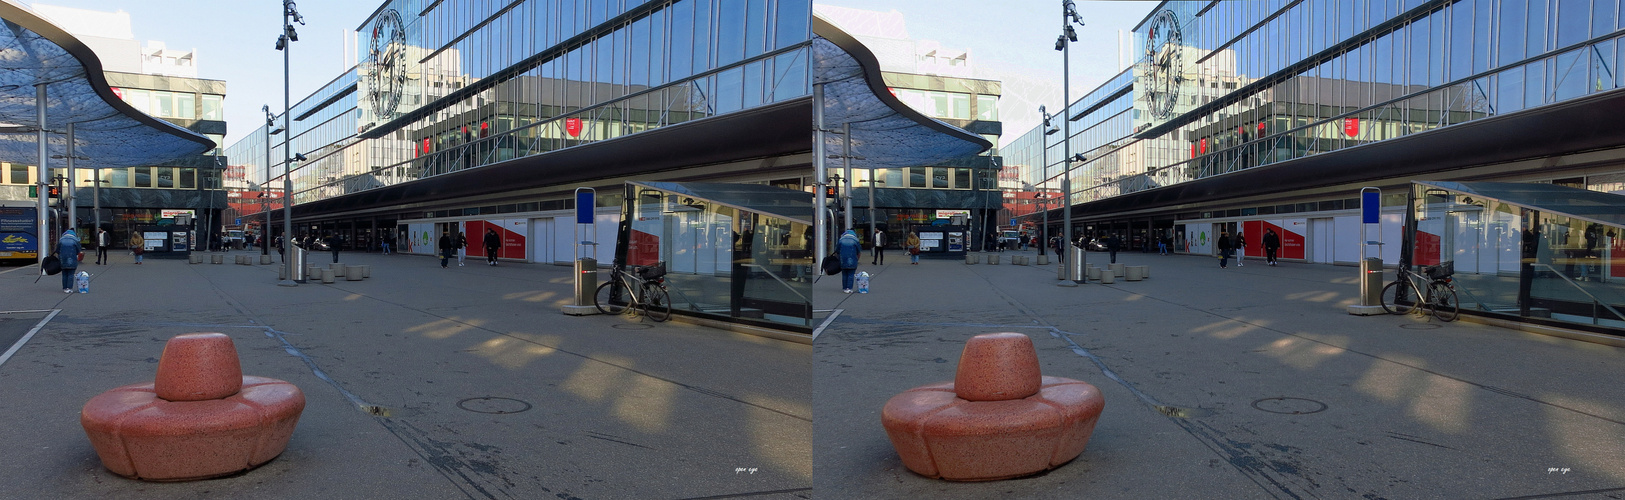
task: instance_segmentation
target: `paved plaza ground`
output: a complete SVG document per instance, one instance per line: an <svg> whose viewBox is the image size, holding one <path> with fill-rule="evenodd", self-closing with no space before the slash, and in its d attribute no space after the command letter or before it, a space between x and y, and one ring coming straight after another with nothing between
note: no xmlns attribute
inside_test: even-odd
<svg viewBox="0 0 1625 500"><path fill-rule="evenodd" d="M35 281L34 267L0 267L0 348L35 332L0 368L0 498L388 498L800 498L812 497L811 346L672 322L654 323L619 317L561 315L559 306L571 299L570 267L517 264L441 268L429 257L344 253L345 263L373 265L371 279L277 288L275 266L199 265L149 258L140 267L116 252L111 266L82 266L94 275L91 294L63 294L56 275ZM228 478L182 483L148 483L120 478L102 467L79 424L79 410L90 397L117 386L151 381L164 341L178 333L223 332L234 338L245 373L287 380L302 388L308 404L285 453L257 470Z"/></svg>
<svg viewBox="0 0 1625 500"><path fill-rule="evenodd" d="M1211 257L1119 253L1119 262L1151 265L1151 280L1057 288L1055 267L1012 266L1005 251L1002 265L965 265L962 260L924 260L916 266L894 252L885 266L861 266L874 275L871 294L841 294L837 275L816 284L817 308L840 310L815 339L814 432L817 498L1019 498L1388 499L1625 498L1625 350L1460 321L1449 323L1399 316L1350 317L1343 307L1354 302L1356 268L1290 263L1271 268L1256 260L1221 270ZM890 397L909 388L952 379L964 341L977 333L1022 332L1034 338L1044 374L1086 380L1101 389L1107 404L1085 452L1074 461L1037 477L981 483L955 483L922 478L903 467L880 425L880 409ZM1104 262L1105 253L1089 253L1090 262Z"/></svg>

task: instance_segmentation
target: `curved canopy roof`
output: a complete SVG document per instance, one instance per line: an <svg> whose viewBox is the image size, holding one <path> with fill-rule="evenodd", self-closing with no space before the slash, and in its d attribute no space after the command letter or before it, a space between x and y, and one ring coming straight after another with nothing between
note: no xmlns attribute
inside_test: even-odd
<svg viewBox="0 0 1625 500"><path fill-rule="evenodd" d="M930 165L982 152L993 146L985 138L922 114L898 100L885 85L878 61L872 52L850 35L815 14L813 19L814 85L823 85L823 124L826 129L839 130L843 124L850 124L852 157L851 166L855 168L894 168ZM824 154L840 156L843 152L843 137L839 134L826 134Z"/></svg>
<svg viewBox="0 0 1625 500"><path fill-rule="evenodd" d="M116 97L106 80L100 61L91 49L64 30L10 0L0 0L0 97L0 161L34 165L39 163L37 137L39 126L36 107L37 84L46 87L46 124L49 155L66 155L66 124L74 123L76 168L111 168L159 164L181 157L200 154L216 146L208 138L142 113Z"/></svg>

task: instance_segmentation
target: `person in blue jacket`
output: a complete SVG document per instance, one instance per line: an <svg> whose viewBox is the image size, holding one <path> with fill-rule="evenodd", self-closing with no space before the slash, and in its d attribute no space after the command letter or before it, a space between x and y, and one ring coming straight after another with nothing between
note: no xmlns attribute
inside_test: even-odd
<svg viewBox="0 0 1625 500"><path fill-rule="evenodd" d="M844 293L851 293L854 285L854 278L861 254L861 248L859 240L854 231L848 229L840 238L837 245L837 251L842 270L842 284Z"/></svg>
<svg viewBox="0 0 1625 500"><path fill-rule="evenodd" d="M82 250L81 243L72 229L64 232L59 241L58 248L59 257L61 264L61 273L64 293L72 293L75 277L79 263L79 254Z"/></svg>

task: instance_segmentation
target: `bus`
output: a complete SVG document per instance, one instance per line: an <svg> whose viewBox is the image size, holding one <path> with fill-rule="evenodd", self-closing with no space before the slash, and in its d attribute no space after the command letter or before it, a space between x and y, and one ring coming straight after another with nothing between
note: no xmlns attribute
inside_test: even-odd
<svg viewBox="0 0 1625 500"><path fill-rule="evenodd" d="M35 261L40 258L38 227L38 209L35 204L23 202L0 202L0 260ZM49 220L48 231L53 233L59 230L59 217L55 210L48 210ZM56 238L46 238L48 242Z"/></svg>

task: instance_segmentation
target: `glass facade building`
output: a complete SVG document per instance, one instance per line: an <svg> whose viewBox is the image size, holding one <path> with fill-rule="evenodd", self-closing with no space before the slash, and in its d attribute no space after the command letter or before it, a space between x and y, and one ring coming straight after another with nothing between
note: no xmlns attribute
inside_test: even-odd
<svg viewBox="0 0 1625 500"><path fill-rule="evenodd" d="M1147 243L1165 239L1181 252L1212 253L1211 240L1220 230L1251 235L1246 255L1262 255L1254 246L1265 228L1283 235L1285 258L1327 263L1352 263L1357 252L1356 193L1362 185L1388 188L1382 202L1384 241L1399 241L1410 179L1466 179L1545 183L1617 192L1625 164L1617 137L1572 142L1561 137L1598 135L1593 121L1578 118L1584 103L1609 102L1625 82L1618 69L1625 55L1620 4L1606 0L1311 0L1295 1L1162 2L1133 30L1137 63L1066 108L1071 122L1070 151L1085 155L1082 162L1063 160L1061 139L1032 129L1004 149L1008 163L1019 165L1026 180L1054 193L1071 188L1075 223L1084 234L1117 233ZM1381 252L1387 262L1399 261L1400 245L1389 245ZM1070 168L1072 186L1061 186L1062 168Z"/></svg>
<svg viewBox="0 0 1625 500"><path fill-rule="evenodd" d="M810 100L809 74L810 4L807 0L692 0L660 1L610 0L448 1L396 0L385 3L356 29L358 65L292 107L291 148L309 158L291 169L295 218L313 222L305 227L355 233L356 244L377 239L335 215L336 199L380 189L424 190L404 185L416 182L430 185L455 174L491 166L546 163L549 154L697 122ZM498 203L455 198L401 210L406 203L369 203L364 209L385 214L367 227L388 232L398 220L572 208L569 189L545 190L545 186L572 182L619 188L619 180L718 161L696 159L692 164L621 168L619 177L595 164L570 165L568 177L538 172L521 185L489 185L485 195L524 188L541 190ZM256 181L264 177L265 135L262 130L233 145L227 155ZM786 169L744 181L799 185L804 174ZM282 134L270 138L271 160L280 164ZM605 197L600 206L618 207L617 197ZM729 180L727 173L707 172L708 178Z"/></svg>

